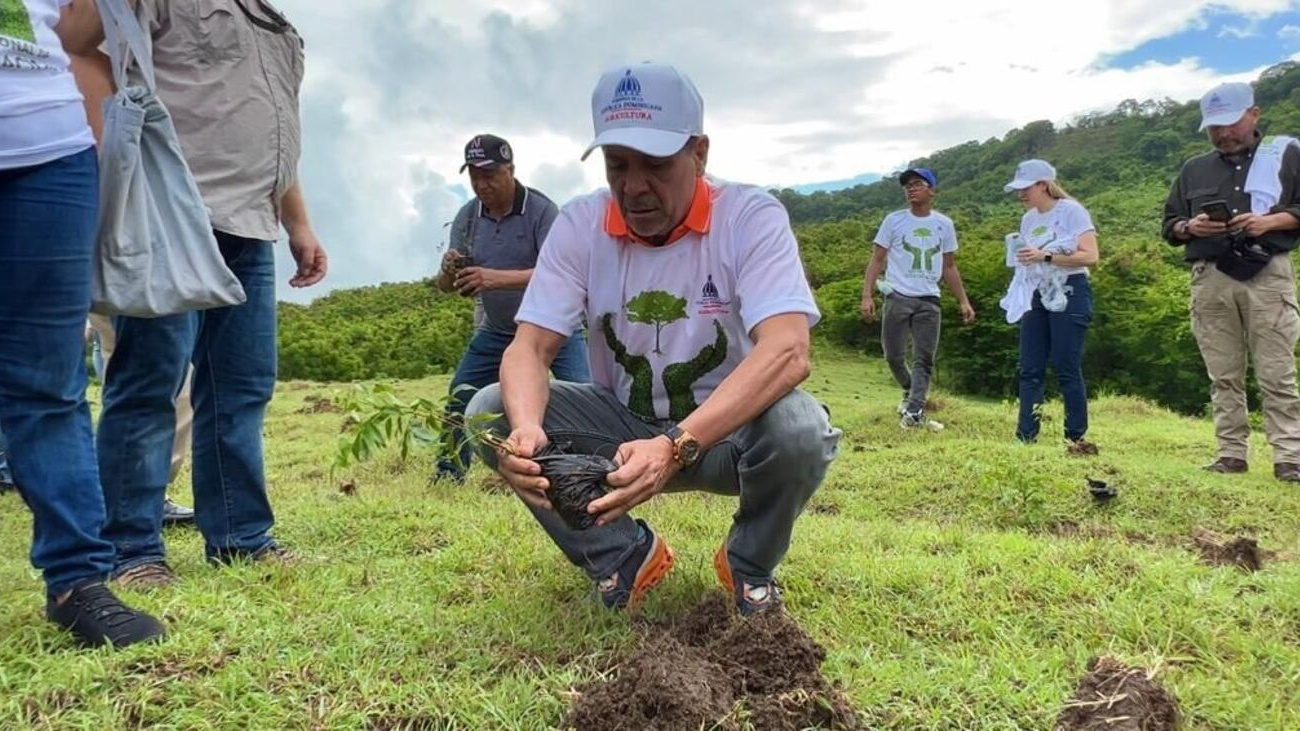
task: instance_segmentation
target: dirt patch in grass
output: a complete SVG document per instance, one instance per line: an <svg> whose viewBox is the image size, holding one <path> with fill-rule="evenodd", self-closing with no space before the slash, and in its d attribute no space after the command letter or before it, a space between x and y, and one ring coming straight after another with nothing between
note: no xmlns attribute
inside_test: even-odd
<svg viewBox="0 0 1300 731"><path fill-rule="evenodd" d="M303 406L298 409L296 413L304 414L341 413L342 410L338 407L330 397L312 394L305 397Z"/></svg>
<svg viewBox="0 0 1300 731"><path fill-rule="evenodd" d="M689 613L669 623L644 626L640 645L612 671L611 677L578 688L576 700L564 725L569 728L634 729L756 728L780 731L810 728L858 729L858 718L842 692L823 677L820 668L826 653L786 613L774 612L747 619L737 618L726 595L714 593Z"/></svg>
<svg viewBox="0 0 1300 731"><path fill-rule="evenodd" d="M1234 566L1249 572L1260 571L1266 560L1275 556L1260 549L1257 541L1252 538L1222 534L1202 528L1196 528L1191 535L1194 545L1204 563L1216 566Z"/></svg>
<svg viewBox="0 0 1300 731"><path fill-rule="evenodd" d="M834 502L824 501L814 501L807 506L807 510L811 513L815 514L824 515L835 516L840 514L841 510L840 506Z"/></svg>
<svg viewBox="0 0 1300 731"><path fill-rule="evenodd" d="M1088 672L1079 682L1073 695L1057 719L1054 731L1171 731L1178 727L1180 716L1178 701L1154 680L1155 672L1138 667L1129 667L1113 657L1091 658L1087 666Z"/></svg>
<svg viewBox="0 0 1300 731"><path fill-rule="evenodd" d="M1070 442L1066 449L1068 455L1077 457L1094 456L1099 455L1099 448L1093 443L1082 440Z"/></svg>

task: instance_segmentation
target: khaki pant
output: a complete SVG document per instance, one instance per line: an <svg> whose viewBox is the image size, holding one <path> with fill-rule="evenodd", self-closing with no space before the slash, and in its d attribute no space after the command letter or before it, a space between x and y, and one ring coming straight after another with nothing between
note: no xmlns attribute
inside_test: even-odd
<svg viewBox="0 0 1300 731"><path fill-rule="evenodd" d="M188 370L180 391L176 399L176 426L171 460L169 481L175 481L190 448L193 419L193 412L190 399L190 392L194 369L192 364ZM99 335L101 351L106 371L108 363L115 348L115 334L110 317L91 313L89 317L91 328Z"/></svg>
<svg viewBox="0 0 1300 731"><path fill-rule="evenodd" d="M1242 283L1220 272L1213 262L1196 262L1192 268L1191 309L1192 329L1212 383L1212 401L1219 456L1247 460L1250 430L1246 394L1247 354L1251 356L1262 395L1266 434L1274 453L1274 463L1300 463L1300 398L1297 394L1295 349L1300 333L1300 317L1293 266L1289 255L1278 255L1251 280Z"/></svg>

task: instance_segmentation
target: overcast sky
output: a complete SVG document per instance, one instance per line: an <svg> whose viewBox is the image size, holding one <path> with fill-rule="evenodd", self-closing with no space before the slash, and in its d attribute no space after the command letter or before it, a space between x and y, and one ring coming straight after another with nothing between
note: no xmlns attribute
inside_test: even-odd
<svg viewBox="0 0 1300 731"><path fill-rule="evenodd" d="M723 178L766 185L810 183L898 169L910 159L972 139L987 139L1039 118L1065 123L1081 113L1112 107L1126 98L1192 99L1222 79L1253 79L1261 69L1287 58L1300 58L1300 0L1097 0L1063 3L1005 0L900 2L807 0L277 0L306 39L307 71L302 100L304 143L301 174L315 226L332 259L327 282L310 290L290 291L288 253L280 246L281 297L301 302L335 288L421 278L431 272L447 238L445 226L467 195L467 180L458 174L464 143L477 132L499 133L515 147L517 176L559 202L603 184L600 156L577 160L591 136L590 93L602 69L622 63L652 60L675 64L694 79L705 101L705 127L711 138L710 172Z"/></svg>

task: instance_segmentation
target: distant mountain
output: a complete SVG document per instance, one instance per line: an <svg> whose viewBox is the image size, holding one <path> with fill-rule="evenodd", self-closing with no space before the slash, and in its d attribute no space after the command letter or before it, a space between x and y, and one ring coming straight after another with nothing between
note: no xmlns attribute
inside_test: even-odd
<svg viewBox="0 0 1300 731"><path fill-rule="evenodd" d="M859 185L865 185L881 180L882 175L874 173L865 173L852 178L832 181L811 183L800 185L790 186L786 189L802 194L807 195L817 192L832 192L850 188Z"/></svg>
<svg viewBox="0 0 1300 731"><path fill-rule="evenodd" d="M1019 207L1003 190L1018 161L1033 157L1049 160L1057 169L1067 190L1086 199L1106 192L1148 190L1167 191L1183 160L1210 149L1204 133L1198 132L1200 113L1198 100L1182 102L1169 99L1141 101L1129 99L1111 111L1087 114L1060 128L1046 120L1033 121L998 138L971 140L912 161L908 165L934 168L942 179L941 196L946 212L962 206L1005 205ZM900 204L899 186L877 178L876 182L811 194L800 187L777 192L795 224L833 221L879 214ZM1300 135L1300 64L1285 61L1264 71L1254 85L1256 102L1265 110L1259 127L1266 133Z"/></svg>

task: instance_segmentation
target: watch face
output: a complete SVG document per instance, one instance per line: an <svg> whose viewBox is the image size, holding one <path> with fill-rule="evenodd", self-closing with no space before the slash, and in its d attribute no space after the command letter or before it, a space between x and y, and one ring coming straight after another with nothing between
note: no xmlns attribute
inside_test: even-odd
<svg viewBox="0 0 1300 731"><path fill-rule="evenodd" d="M700 450L698 442L691 440L687 440L680 444L678 448L680 462L686 465L691 465L698 459Z"/></svg>

